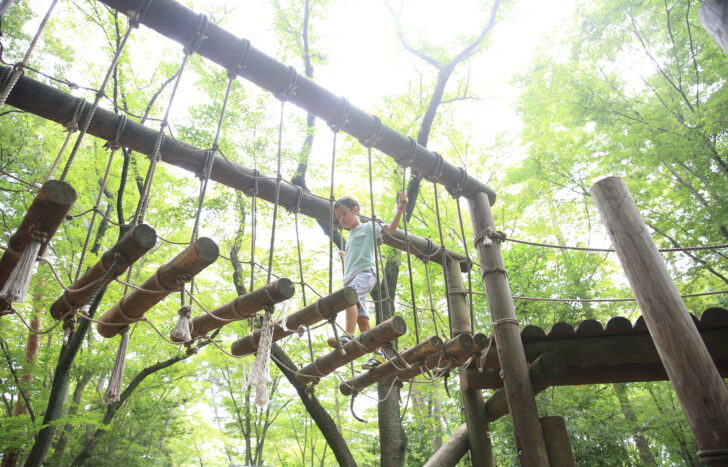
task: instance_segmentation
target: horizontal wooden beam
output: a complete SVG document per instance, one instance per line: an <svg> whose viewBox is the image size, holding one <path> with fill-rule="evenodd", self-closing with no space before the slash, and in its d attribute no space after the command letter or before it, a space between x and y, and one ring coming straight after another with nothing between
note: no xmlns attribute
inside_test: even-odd
<svg viewBox="0 0 728 467"><path fill-rule="evenodd" d="M432 355L425 360L424 364L412 365L411 368L397 372L396 377L401 382L408 381L421 374L426 370L438 370L437 377L441 373L449 371L456 367L458 361L464 356L472 354L474 345L473 338L467 334L459 334L443 344L442 352Z"/></svg>
<svg viewBox="0 0 728 467"><path fill-rule="evenodd" d="M281 326L281 321L276 322L272 337L274 342L297 332L300 327L309 326L319 321L332 319L340 312L351 306L356 304L358 299L355 291L350 287L344 287L330 295L323 297L317 301L293 313L286 317L285 328ZM243 356L251 354L257 351L262 330L258 329L249 335L232 343L231 348L231 353L236 356Z"/></svg>
<svg viewBox="0 0 728 467"><path fill-rule="evenodd" d="M7 103L17 108L55 122L65 125L72 120L78 98L25 76L19 79L8 98ZM250 195L257 191L256 197L271 202L275 202L277 189L275 177L265 175L221 157L215 157L210 176L212 180ZM306 191L286 181L281 181L278 199L279 205L291 211L298 209L300 213L328 225L330 220L330 201ZM160 149L161 161L196 174L202 173L206 162L205 151L179 140L165 138ZM425 259L442 264L441 248L437 243L410 233L406 238L404 230L399 229L390 235L383 234L383 243L406 252L407 238L413 255ZM132 150L150 156L153 152L159 132L129 119L119 139L120 144ZM114 141L121 116L99 107L95 112L87 132L92 135L108 141ZM447 249L446 256L459 262L462 271L467 272L471 266L470 262L463 254ZM79 121L84 121L91 106L86 104ZM0 72L8 67L0 66Z"/></svg>
<svg viewBox="0 0 728 467"><path fill-rule="evenodd" d="M303 367L296 375L296 379L299 383L306 384L319 379L329 374L338 368L383 345L403 335L406 331L406 322L399 316L394 316L346 343L340 348L320 357L313 362Z"/></svg>
<svg viewBox="0 0 728 467"><path fill-rule="evenodd" d="M208 24L204 32L204 38L195 51L200 55L278 96L284 96L287 100L310 113L362 141L371 140L372 146L402 164L409 166L426 177L437 177L439 183L449 190L459 191L461 195L468 197L480 192L486 193L492 205L495 200L495 192L490 188L457 167L443 160L441 156L417 144L413 140L384 124L375 116L370 115L307 78L296 73L294 68L285 65L252 46L247 39L241 39L214 24ZM141 23L184 46L196 37L201 16L174 0L154 0L141 19ZM127 15L137 13L147 0L100 0L105 4Z"/></svg>

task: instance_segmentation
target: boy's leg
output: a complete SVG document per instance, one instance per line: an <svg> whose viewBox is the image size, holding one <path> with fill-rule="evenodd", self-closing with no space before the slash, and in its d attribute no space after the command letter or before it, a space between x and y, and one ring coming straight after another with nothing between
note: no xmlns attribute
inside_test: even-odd
<svg viewBox="0 0 728 467"><path fill-rule="evenodd" d="M357 318L357 322L360 332L361 333L362 333L371 329L369 317L365 316L358 316Z"/></svg>
<svg viewBox="0 0 728 467"><path fill-rule="evenodd" d="M356 329L358 308L357 305L353 305L345 310L345 319L346 317L345 326L346 332L350 335L354 335ZM360 328L361 331L361 325Z"/></svg>

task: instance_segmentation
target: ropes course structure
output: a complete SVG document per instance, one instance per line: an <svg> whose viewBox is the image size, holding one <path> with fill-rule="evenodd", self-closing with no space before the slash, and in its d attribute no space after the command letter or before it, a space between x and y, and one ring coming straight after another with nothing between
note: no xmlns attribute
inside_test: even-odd
<svg viewBox="0 0 728 467"><path fill-rule="evenodd" d="M557 465L543 433L534 395L553 385L672 379L706 462L721 457L715 453L725 448L724 424L705 422L706 410L693 400L713 389L728 371L725 339L728 334L728 316L718 310L694 323L680 298L724 294L727 290L679 295L661 259L655 261L655 282L648 285L632 258L652 258L659 253L651 239L636 245L614 237L615 248L568 247L513 239L496 230L491 211L496 192L460 168L370 115L260 51L246 39L241 40L173 0L101 0L103 4L128 16L130 25L119 44L92 103L22 75L32 51L56 4L54 0L23 60L11 68L2 66L0 102L64 125L68 133L41 187L3 171L3 175L28 185L37 195L0 258L0 304L6 314L15 314L32 333L46 334L62 324L65 347L78 349L91 322L105 339L121 335L117 357L103 398L105 403L119 402L130 333L137 322L146 322L168 344L190 346L199 339L208 340L233 359L257 354L247 384L255 386L257 404L268 405L269 360L273 343L288 336L307 334L309 361L297 370L277 360L301 384L311 387L332 372L340 381L339 392L354 397L376 382L388 388L383 399L390 397L395 386L413 382L420 375L425 382L444 381L458 375L467 424L443 448L469 451L475 465L493 465L487 424L510 411L523 465ZM372 150L391 157L401 168L403 189L407 170L419 172L432 185L438 241L414 235L406 218L402 230L382 235L383 243L406 253L409 303L398 301L384 278L385 266L380 244L374 243L377 325L342 344L337 314L357 304L357 295L350 286L334 290L334 239L339 227L334 216L337 134L349 133L367 149L370 214L361 221L371 220L376 238ZM532 246L605 253L617 251L637 298L599 299L512 296L501 252L503 241ZM100 104L132 32L142 24L183 45L183 54L166 106L157 131L135 121L135 116L104 109ZM216 241L199 235L210 180L251 197L250 261L236 261L251 267L248 293L212 310L198 299L194 277L221 257ZM280 101L275 176L267 176L230 160L219 146L233 83L239 76L271 93ZM172 136L169 117L186 67L194 54L225 68L228 78L212 142L203 150ZM289 102L328 122L333 138L328 198L320 197L284 179L282 166L285 111ZM189 243L161 239L152 226L145 224L159 161L193 172L201 180ZM560 302L610 302L636 300L645 316L634 325L614 317L604 329L600 323L586 320L575 329L559 322L548 332L528 326L520 330L513 300ZM111 220L99 209L115 155L121 148L147 155L150 162L130 224ZM69 215L77 196L67 181L86 133L108 142L109 158L93 206L79 214ZM24 300L36 261L48 267L64 291L49 310L56 323L47 330L34 330L12 305ZM305 280L298 214L310 217L328 227L328 291L323 295ZM71 285L65 285L44 253L61 223L90 214L87 231ZM295 228L298 282L276 275L274 259L281 207L291 211ZM672 322L687 338L691 361L705 378L699 388L681 383L690 365L663 348L675 337L655 315L654 304L673 309ZM183 250L156 270L138 287L131 276L133 266L157 245L157 240ZM83 271L96 219L119 226L119 240ZM457 227L464 255L447 248L442 225L441 186L454 198L457 208ZM178 321L168 336L145 316L160 300L179 291ZM256 261L258 198L273 204L267 265ZM212 335L226 324L261 316L260 326L225 350ZM338 370L377 348L384 348L387 361L361 374L345 377ZM339 347L317 359L313 351L311 332L330 325ZM634 346L638 359L618 358L590 359L615 341ZM427 306L417 306L412 255L424 262ZM433 295L430 262L441 266L446 323ZM94 317L106 289L115 283L124 287L124 296L99 317ZM491 326L487 331L475 322L474 296L487 295ZM408 331L405 318L393 314L396 305L411 312L415 343L401 350L396 342ZM614 197L630 198L612 185L597 204L608 227L620 215L601 211ZM468 202L478 261L471 259L460 201ZM296 283L301 289L303 308L286 315L286 302L294 296ZM719 391L709 410L719 414L727 408L728 391ZM52 179L75 132L79 132L58 181ZM727 249L728 244L658 250L665 252ZM478 266L486 292L474 291L472 267ZM264 286L255 289L256 270L266 275ZM708 436L698 427L707 424L721 436ZM610 365L600 377L588 365ZM638 214L623 229L642 225ZM483 388L499 390L484 401ZM305 295L308 287L318 298L313 302ZM44 424L52 422L55 412L48 411ZM594 190L608 190L599 181Z"/></svg>

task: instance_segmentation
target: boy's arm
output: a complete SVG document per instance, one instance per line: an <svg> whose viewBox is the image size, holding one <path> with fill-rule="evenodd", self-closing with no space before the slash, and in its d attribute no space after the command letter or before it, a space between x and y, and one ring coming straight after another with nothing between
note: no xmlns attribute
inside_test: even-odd
<svg viewBox="0 0 728 467"><path fill-rule="evenodd" d="M403 192L400 192L398 202L397 211L394 218L391 223L386 225L382 227L382 232L386 234L391 234L395 232L398 228L401 216L408 201L407 195Z"/></svg>

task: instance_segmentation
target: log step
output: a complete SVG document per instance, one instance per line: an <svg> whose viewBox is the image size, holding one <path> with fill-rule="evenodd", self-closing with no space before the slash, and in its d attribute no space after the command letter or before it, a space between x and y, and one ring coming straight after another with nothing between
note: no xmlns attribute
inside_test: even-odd
<svg viewBox="0 0 728 467"><path fill-rule="evenodd" d="M357 303L358 298L353 288L345 287L330 295L322 298L304 308L289 315L286 320L286 328L281 327L280 322L276 322L273 334L273 342L277 341L296 332L300 326L309 326L317 322L334 318L337 313ZM262 330L257 330L249 335L231 344L231 353L236 356L243 356L251 354L257 350Z"/></svg>
<svg viewBox="0 0 728 467"><path fill-rule="evenodd" d="M360 336L329 353L317 359L313 362L303 367L296 375L296 379L299 383L306 384L319 379L331 373L336 369L389 342L403 335L406 331L406 324L403 318L395 316L365 332L360 334Z"/></svg>
<svg viewBox="0 0 728 467"><path fill-rule="evenodd" d="M424 364L414 365L410 368L397 372L397 380L401 382L406 382L423 373L425 369L430 370L439 370L438 373L443 373L456 367L457 363L462 357L471 355L474 347L473 337L468 334L461 334L443 343L442 352L429 356L424 362Z"/></svg>
<svg viewBox="0 0 728 467"><path fill-rule="evenodd" d="M106 273L113 263L116 253L120 254L122 258L122 263L118 265L111 278L112 280L123 273L135 262L155 245L157 241L157 235L153 228L145 224L141 224L136 226L128 232L110 249L102 255L98 262L90 268L75 282L51 305L50 312L53 318L60 319L70 311L80 308L86 303L96 284Z"/></svg>
<svg viewBox="0 0 728 467"><path fill-rule="evenodd" d="M295 292L295 288L290 280L286 278L281 278L254 291L238 297L234 300L208 313L202 314L192 319L191 326L191 338L202 337L211 331L219 328L230 322L241 320L253 316L259 311L270 305L274 305L291 298ZM177 342L183 342L178 336L170 334L170 340Z"/></svg>
<svg viewBox="0 0 728 467"><path fill-rule="evenodd" d="M339 387L341 393L345 395L350 395L355 392L359 392L365 388L385 378L394 374L398 369L391 359L385 362L362 374L356 376L351 380L341 383ZM443 346L442 340L438 336L434 336L400 353L400 355L405 362L412 363L423 360L433 354L442 350ZM401 366L402 362L397 358L397 365Z"/></svg>
<svg viewBox="0 0 728 467"><path fill-rule="evenodd" d="M115 336L126 326L139 319L157 303L173 292L178 290L182 285L216 260L219 253L218 247L214 241L205 237L201 237L174 258L157 270L154 275L142 284L139 289L135 289L126 295L100 318L97 327L98 333L107 338Z"/></svg>

